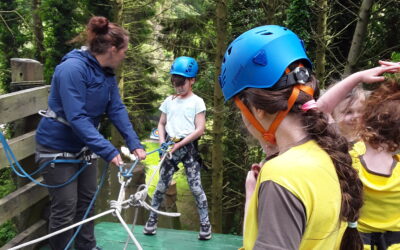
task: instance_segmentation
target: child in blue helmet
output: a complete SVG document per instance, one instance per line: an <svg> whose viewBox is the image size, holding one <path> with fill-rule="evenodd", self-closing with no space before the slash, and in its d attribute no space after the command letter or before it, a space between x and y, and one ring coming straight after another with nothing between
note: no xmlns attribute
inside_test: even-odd
<svg viewBox="0 0 400 250"><path fill-rule="evenodd" d="M248 249L334 249L339 236L339 229L343 222L349 223L341 243L341 249L362 249L362 242L355 226L362 203L362 185L356 171L352 167L346 139L337 133L337 129L330 123L326 114L318 110L315 99L318 95L318 83L311 71L312 65L306 54L303 43L291 30L280 26L270 25L255 28L244 33L230 44L224 56L220 78L221 87L226 100L233 99L241 112L244 123L249 131L260 143L267 154L278 152L277 156L267 161L260 170L256 169L249 171L246 180L246 201L243 248Z"/></svg>
<svg viewBox="0 0 400 250"><path fill-rule="evenodd" d="M195 198L200 218L200 232L198 238L201 240L207 240L211 238L211 227L208 215L208 205L206 196L201 184L201 179L200 172L201 166L199 154L197 147L197 141L204 132L205 128L205 115L206 107L203 99L192 92L192 87L195 82L198 69L198 64L194 58L183 56L177 58L172 65L170 71L171 77L171 81L175 89L176 94L166 98L160 107L161 114L158 126L159 134L159 141L160 145L172 139L175 143L171 151L172 158L167 157L160 169L160 177L152 202L152 207L158 209L163 199L164 192L165 193L174 174L178 169L179 162L184 163L186 174L190 188ZM144 228L144 234L148 235L152 235L156 234L157 222L157 214L151 212L148 220Z"/></svg>

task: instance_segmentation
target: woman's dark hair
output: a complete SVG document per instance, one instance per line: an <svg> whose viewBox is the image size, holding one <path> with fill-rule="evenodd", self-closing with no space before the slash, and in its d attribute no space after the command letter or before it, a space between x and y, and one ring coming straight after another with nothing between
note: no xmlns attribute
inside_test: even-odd
<svg viewBox="0 0 400 250"><path fill-rule="evenodd" d="M314 89L315 93L313 97L301 91L294 105L290 111L290 114L297 114L300 116L305 129L309 136L313 139L328 153L334 164L341 188L342 199L340 219L346 222L356 222L359 217L359 211L363 203L362 193L363 187L356 171L352 166L352 160L349 151L347 140L342 136L338 132L334 125L329 123L328 115L316 109L311 109L307 111L302 111L301 106L308 101L319 95L318 82L313 75L311 80L306 84ZM266 111L271 114L286 110L288 106L288 100L292 91L292 87L276 91L266 89L248 88L237 95L247 106ZM342 239L341 249L362 249L363 247L360 235L356 229L347 227Z"/></svg>
<svg viewBox="0 0 400 250"><path fill-rule="evenodd" d="M371 95L366 99L364 109L365 111L361 117L360 132L359 132L362 139L374 148L377 149L380 147L385 146L385 150L392 152L397 151L400 147L400 87L397 80L392 78L387 80L371 93Z"/></svg>
<svg viewBox="0 0 400 250"><path fill-rule="evenodd" d="M69 42L80 42L84 41L88 47L91 52L95 54L104 54L109 47L115 46L117 50L119 50L126 46L128 41L128 32L116 24L111 22L105 17L97 16L93 16L89 21L87 25L86 29L84 33L76 37Z"/></svg>

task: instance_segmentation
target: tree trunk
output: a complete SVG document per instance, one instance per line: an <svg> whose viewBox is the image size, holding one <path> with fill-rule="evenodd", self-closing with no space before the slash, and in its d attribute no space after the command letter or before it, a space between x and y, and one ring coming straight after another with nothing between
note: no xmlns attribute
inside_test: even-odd
<svg viewBox="0 0 400 250"><path fill-rule="evenodd" d="M344 72L344 76L351 74L355 71L357 62L358 62L364 40L367 33L367 28L369 21L371 8L373 4L374 0L363 0L360 9L359 13L359 17L353 37L352 42L348 56L347 61Z"/></svg>
<svg viewBox="0 0 400 250"><path fill-rule="evenodd" d="M325 74L326 57L327 39L327 24L328 0L319 0L316 2L317 16L318 21L317 24L317 30L316 39L317 43L316 54L316 60L315 64L316 70L316 74L317 78L320 82L320 86L322 89L325 85L325 78L324 80Z"/></svg>
<svg viewBox="0 0 400 250"><path fill-rule="evenodd" d="M214 80L214 108L213 119L214 117L212 132L213 136L212 157L212 195L211 199L212 209L212 221L213 231L220 234L222 231L222 212L223 182L223 153L222 149L223 123L223 107L224 101L221 88L219 84L218 77L221 71L221 64L225 48L226 48L227 32L227 5L226 0L218 0L216 10L216 32L217 36L216 51L215 64L216 72Z"/></svg>
<svg viewBox="0 0 400 250"><path fill-rule="evenodd" d="M32 0L32 14L34 33L33 31L34 37L35 47L35 55L36 59L42 63L44 63L44 59L43 54L44 50L43 41L44 40L43 29L42 21L39 14L40 10L41 0Z"/></svg>

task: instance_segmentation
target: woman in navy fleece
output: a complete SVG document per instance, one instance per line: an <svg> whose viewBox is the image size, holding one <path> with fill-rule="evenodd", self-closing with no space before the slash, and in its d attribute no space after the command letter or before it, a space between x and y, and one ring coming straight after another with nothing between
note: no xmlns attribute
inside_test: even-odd
<svg viewBox="0 0 400 250"><path fill-rule="evenodd" d="M123 163L118 150L106 139L97 130L102 114L106 114L124 138L129 149L142 160L147 156L137 136L128 117L128 113L120 97L114 71L125 57L128 46L128 34L124 29L102 17L92 17L87 25L86 36L87 50L73 50L64 56L61 62L56 68L52 80L48 106L47 117L43 118L38 127L36 137L37 146L36 153L36 158L39 164L49 161L52 155L63 153L64 159L70 159L78 157L81 152L87 149L117 166ZM81 220L96 190L96 167L92 159L92 165L88 167L71 183L60 188L49 188L51 203L51 211L49 225L49 231L54 232ZM43 172L43 176L47 185L59 185L72 177L79 169L81 164L63 164L47 167ZM75 239L75 249L86 250L98 249L94 235L94 226L93 221L83 225L82 229ZM73 229L51 238L50 243L52 249L60 250L65 248L73 234ZM94 212L93 207L89 216Z"/></svg>

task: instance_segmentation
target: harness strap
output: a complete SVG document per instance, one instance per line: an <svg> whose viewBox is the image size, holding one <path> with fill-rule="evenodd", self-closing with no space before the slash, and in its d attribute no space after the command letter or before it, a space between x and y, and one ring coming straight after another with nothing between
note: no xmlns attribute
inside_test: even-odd
<svg viewBox="0 0 400 250"><path fill-rule="evenodd" d="M292 92L288 100L288 106L286 110L278 112L277 116L275 118L267 131L263 127L257 120L249 109L243 103L236 95L234 98L234 100L239 109L241 110L246 118L262 135L264 139L268 142L272 144L276 144L275 133L278 127L283 120L286 116L293 106L301 90L311 96L314 94L314 89L308 86L303 85L309 80L310 74L309 70L305 68L303 64L299 63L297 67L292 71L288 66L285 71L285 76L281 78L279 85L282 87L287 86L289 79L291 83L292 81L299 83L294 85ZM305 74L301 74L302 71ZM295 74L295 76L291 75ZM296 75L299 74L299 76Z"/></svg>
<svg viewBox="0 0 400 250"><path fill-rule="evenodd" d="M67 152L62 152L60 153L45 153L39 154L39 157L44 158L51 158L55 159L60 157L65 158L78 158L78 154L71 153Z"/></svg>
<svg viewBox="0 0 400 250"><path fill-rule="evenodd" d="M94 153L88 154L86 153L90 150L89 149L88 147L83 147L80 152L76 153L65 152L53 153L43 153L39 154L39 157L44 158L48 158L55 159L59 158L70 159L77 159L81 158L87 161L91 160L92 159L96 159L100 157L98 155Z"/></svg>
<svg viewBox="0 0 400 250"><path fill-rule="evenodd" d="M262 134L264 139L272 144L276 143L275 137L275 133L278 127L282 121L286 116L293 106L301 90L311 96L313 96L314 92L313 88L300 84L296 84L293 88L291 95L288 100L288 106L286 110L279 112L272 123L267 131L264 128L247 107L236 95L234 98L234 100L239 109L242 111L247 120Z"/></svg>

